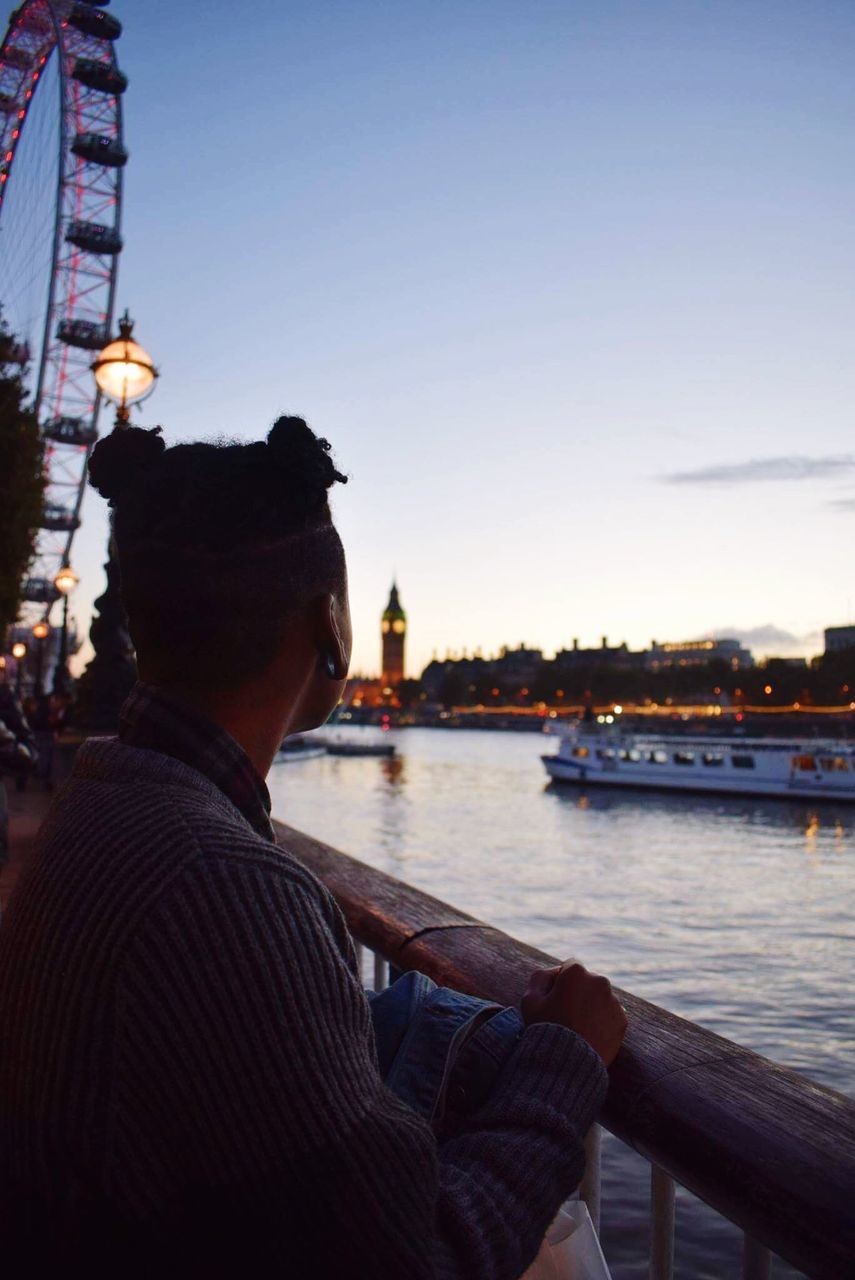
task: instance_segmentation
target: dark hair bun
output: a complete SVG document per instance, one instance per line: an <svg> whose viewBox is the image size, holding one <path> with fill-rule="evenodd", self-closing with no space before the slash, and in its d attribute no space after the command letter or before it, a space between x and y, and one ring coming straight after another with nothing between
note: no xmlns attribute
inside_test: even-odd
<svg viewBox="0 0 855 1280"><path fill-rule="evenodd" d="M326 502L326 491L336 482L347 483L347 478L336 469L330 455L331 446L327 440L316 436L303 418L282 415L274 424L267 437L267 451L277 471L283 488L293 501L300 500L308 512Z"/></svg>
<svg viewBox="0 0 855 1280"><path fill-rule="evenodd" d="M166 448L160 426L150 429L116 426L110 434L96 444L88 463L89 482L102 496L112 503L121 500L122 496L132 488L141 475L156 465Z"/></svg>

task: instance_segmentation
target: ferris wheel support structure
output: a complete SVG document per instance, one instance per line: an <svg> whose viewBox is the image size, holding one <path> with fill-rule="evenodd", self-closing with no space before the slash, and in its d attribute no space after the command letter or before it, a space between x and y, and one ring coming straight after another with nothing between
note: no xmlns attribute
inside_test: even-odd
<svg viewBox="0 0 855 1280"><path fill-rule="evenodd" d="M69 562L72 542L79 523L86 476L86 459L97 437L99 399L90 368L96 353L110 340L121 239L122 172L129 156L123 142L122 97L128 82L118 66L114 45L122 30L120 22L99 3L84 3L79 0L26 0L12 14L0 54L0 238L3 234L3 207L14 180L16 158L31 106L51 56L59 63L59 155L52 256L33 400L45 448L46 494L34 559L21 593L26 606L46 613L60 596L53 581L60 568Z"/></svg>

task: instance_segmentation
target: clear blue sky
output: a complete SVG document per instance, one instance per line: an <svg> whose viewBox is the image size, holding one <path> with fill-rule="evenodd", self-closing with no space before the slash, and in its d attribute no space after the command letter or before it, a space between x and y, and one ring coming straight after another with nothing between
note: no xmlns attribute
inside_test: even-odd
<svg viewBox="0 0 855 1280"><path fill-rule="evenodd" d="M717 631L748 636L758 653L817 650L819 630L852 614L852 535L855 518L855 291L852 286L855 239L855 9L850 3L692 2L418 0L182 5L152 0L113 6L125 25L118 56L128 74L125 242L117 301L137 318L137 335L162 366L162 381L142 420L163 423L168 439L262 435L280 411L299 412L331 440L351 483L337 495L335 511L349 554L358 670L378 667L378 619L395 571L410 620L409 666L416 673L433 652L527 642L550 651L572 641L682 639ZM105 530L103 502L90 493L76 553L81 620L98 587Z"/></svg>

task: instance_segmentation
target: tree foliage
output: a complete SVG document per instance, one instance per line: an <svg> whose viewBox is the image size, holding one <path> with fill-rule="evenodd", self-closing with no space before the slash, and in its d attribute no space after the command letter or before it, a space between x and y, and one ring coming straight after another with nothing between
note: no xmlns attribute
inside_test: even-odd
<svg viewBox="0 0 855 1280"><path fill-rule="evenodd" d="M43 453L36 416L28 407L21 366L17 359L18 345L6 327L0 313L0 642L17 617L20 600L21 582L31 560L44 497Z"/></svg>

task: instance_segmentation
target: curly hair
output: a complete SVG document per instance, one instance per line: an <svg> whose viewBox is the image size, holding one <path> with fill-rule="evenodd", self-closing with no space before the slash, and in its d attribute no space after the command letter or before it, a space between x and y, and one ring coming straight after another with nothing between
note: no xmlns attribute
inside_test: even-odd
<svg viewBox="0 0 855 1280"><path fill-rule="evenodd" d="M345 585L344 552L330 514L327 491L347 478L334 467L328 441L316 436L301 417L279 417L264 443L202 442L167 447L159 430L119 427L96 445L89 461L89 483L109 501L125 606L141 667L157 679L213 688L238 683L261 673L276 655L292 614L315 597L331 591L340 595Z"/></svg>

